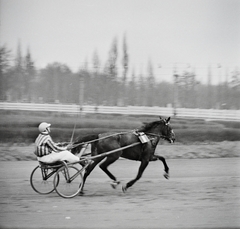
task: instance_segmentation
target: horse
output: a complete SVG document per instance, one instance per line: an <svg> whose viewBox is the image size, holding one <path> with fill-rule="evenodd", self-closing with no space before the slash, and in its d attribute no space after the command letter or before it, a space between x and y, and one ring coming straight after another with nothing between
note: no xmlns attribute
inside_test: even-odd
<svg viewBox="0 0 240 229"><path fill-rule="evenodd" d="M87 178L95 167L98 164L103 161L99 166L109 177L112 181L112 187L116 188L120 183L112 173L108 170L108 166L112 164L121 157L126 159L133 160L141 162L138 171L137 175L134 179L129 181L126 185L122 186L122 191L125 192L136 182L140 179L144 171L148 165L150 161L154 161L159 160L163 162L165 172L164 176L167 180L169 177L169 168L164 157L154 154L156 148L161 137L171 143L175 142L175 135L169 123L170 117L166 119L160 118L159 116L160 120L149 123L145 123L141 128L135 131L120 133L105 133L89 135L79 138L74 142L75 148L72 149L72 153L76 154L80 152L83 143L91 142L91 155L94 158L88 166L84 174L83 179L83 183L82 187L81 194L84 194L83 189L85 183ZM144 133L145 137L147 137L148 141L144 143L140 143L139 133ZM132 144L136 144L133 147L127 148L127 146ZM109 152L112 151L114 152L106 155L106 152Z"/></svg>

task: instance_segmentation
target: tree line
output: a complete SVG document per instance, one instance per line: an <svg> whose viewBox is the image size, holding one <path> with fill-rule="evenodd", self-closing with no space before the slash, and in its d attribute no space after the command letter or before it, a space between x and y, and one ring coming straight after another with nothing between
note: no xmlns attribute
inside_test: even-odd
<svg viewBox="0 0 240 229"><path fill-rule="evenodd" d="M117 39L115 38L110 48L109 55L103 70L100 70L100 60L96 51L92 60L93 69L89 70L86 65L76 72L72 72L70 68L65 64L56 62L48 64L45 68L37 69L28 48L27 53L24 57L21 52L21 46L18 44L17 52L12 61L12 52L4 45L0 47L0 100L14 102L57 103L84 104L99 106L97 105L125 106L129 105L136 106L161 106L159 107L172 106L190 108L202 108L209 109L213 108L222 109L240 109L240 72L237 70L231 73L231 84L225 82L217 85L207 84L203 84L197 81L195 73L191 71L186 71L180 74L176 74L169 77L174 77L175 81L173 83L156 81L153 69L151 62L148 63L147 74L136 75L132 72L130 78L127 77L129 68L129 57L126 40L124 36L123 41L122 71L120 76L117 65L117 61L119 57L117 46Z"/></svg>

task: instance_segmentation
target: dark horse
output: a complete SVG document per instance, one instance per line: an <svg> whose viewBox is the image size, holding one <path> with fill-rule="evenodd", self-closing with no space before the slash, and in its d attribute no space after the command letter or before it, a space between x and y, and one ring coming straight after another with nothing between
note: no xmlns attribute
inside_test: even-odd
<svg viewBox="0 0 240 229"><path fill-rule="evenodd" d="M140 179L145 169L148 165L150 161L155 161L159 159L163 163L165 172L164 176L168 179L169 175L169 169L166 162L164 157L156 155L154 155L155 150L160 138L162 138L172 143L175 141L175 135L169 123L170 117L167 119L162 119L160 116L160 120L149 123L144 124L144 126L137 130L125 133L106 133L93 135L89 135L78 139L74 144L78 146L73 149L72 153L77 154L82 147L80 143L91 141L96 139L96 141L91 142L91 156L96 156L113 150L120 149L115 152L110 154L97 157L92 162L87 168L83 178L83 187L87 178L98 163L105 159L100 165L100 167L113 181L112 185L114 188L120 183L112 173L108 170L108 166L113 163L121 157L132 160L140 161L141 162L136 178L128 182L122 189L125 191L130 187L138 180ZM141 143L137 134L143 132L148 137L149 141L145 143ZM130 148L124 149L120 148L133 144L139 142L140 144L134 146Z"/></svg>

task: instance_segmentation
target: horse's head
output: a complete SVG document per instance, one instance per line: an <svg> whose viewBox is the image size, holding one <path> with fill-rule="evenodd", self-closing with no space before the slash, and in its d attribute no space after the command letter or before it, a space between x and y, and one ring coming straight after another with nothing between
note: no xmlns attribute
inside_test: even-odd
<svg viewBox="0 0 240 229"><path fill-rule="evenodd" d="M161 120L163 124L162 125L161 132L163 136L162 137L167 140L171 143L173 143L175 140L175 134L170 124L170 117L166 119L162 119L160 116L160 122Z"/></svg>
<svg viewBox="0 0 240 229"><path fill-rule="evenodd" d="M158 121L153 122L149 123L147 123L138 131L141 131L151 135L157 135L170 142L171 143L173 143L175 140L175 135L171 127L170 122L170 117L166 119L164 119L160 117L160 120Z"/></svg>

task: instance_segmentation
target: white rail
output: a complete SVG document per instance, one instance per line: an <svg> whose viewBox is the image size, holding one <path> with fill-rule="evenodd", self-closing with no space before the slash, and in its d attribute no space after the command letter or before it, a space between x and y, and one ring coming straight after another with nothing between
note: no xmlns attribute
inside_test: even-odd
<svg viewBox="0 0 240 229"><path fill-rule="evenodd" d="M94 113L111 114L142 115L169 116L173 116L173 108L169 107L157 107L135 106L120 107L114 106L99 106L97 107L88 105L84 105L82 109L82 113ZM0 110L15 110L38 111L45 111L56 112L71 113L75 114L80 112L80 108L79 105L73 104L50 104L28 103L18 103L0 102ZM177 117L181 117L198 118L214 120L229 120L240 121L240 110L228 110L206 109L197 109L177 108Z"/></svg>

